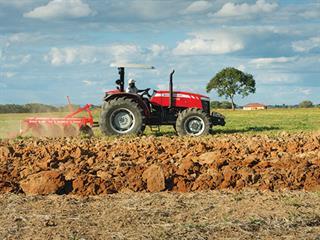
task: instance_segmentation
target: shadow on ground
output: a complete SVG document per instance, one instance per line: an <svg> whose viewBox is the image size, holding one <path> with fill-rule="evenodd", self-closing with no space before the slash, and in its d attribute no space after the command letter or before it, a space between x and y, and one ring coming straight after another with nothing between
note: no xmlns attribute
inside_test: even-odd
<svg viewBox="0 0 320 240"><path fill-rule="evenodd" d="M211 134L226 134L245 133L255 133L271 131L279 130L282 129L278 127L262 126L250 126L252 127L248 127L241 129L216 129L213 127ZM161 131L157 132L158 131L153 131L153 132L149 130L146 134L146 135L163 136L177 136L177 133L173 130L175 129L162 129Z"/></svg>

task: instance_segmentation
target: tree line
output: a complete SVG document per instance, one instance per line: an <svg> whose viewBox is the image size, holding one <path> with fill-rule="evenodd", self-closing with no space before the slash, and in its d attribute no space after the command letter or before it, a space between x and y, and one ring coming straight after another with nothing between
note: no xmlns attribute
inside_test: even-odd
<svg viewBox="0 0 320 240"><path fill-rule="evenodd" d="M43 104L37 103L30 103L28 104L21 105L15 104L0 104L0 113L37 113L56 112L68 112L69 110L68 106L64 106L58 107L50 105ZM74 105L73 104L73 108L76 109L80 106Z"/></svg>
<svg viewBox="0 0 320 240"><path fill-rule="evenodd" d="M307 100L303 101L298 104L294 105L278 104L272 105L268 105L268 108L307 108L320 107L320 104L315 104L311 101L310 100ZM211 109L232 109L232 103L228 101L211 101L210 104ZM235 104L235 107L239 107L241 106L236 106Z"/></svg>

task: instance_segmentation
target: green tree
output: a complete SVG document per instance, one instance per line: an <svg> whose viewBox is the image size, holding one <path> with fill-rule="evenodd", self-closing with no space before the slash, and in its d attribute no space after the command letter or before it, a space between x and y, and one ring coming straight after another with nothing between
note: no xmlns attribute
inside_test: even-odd
<svg viewBox="0 0 320 240"><path fill-rule="evenodd" d="M306 100L299 103L299 105L300 108L312 108L314 106L312 102L313 101Z"/></svg>
<svg viewBox="0 0 320 240"><path fill-rule="evenodd" d="M218 101L211 101L210 103L210 107L213 109L219 109L221 105L222 104Z"/></svg>
<svg viewBox="0 0 320 240"><path fill-rule="evenodd" d="M247 96L251 93L255 93L256 88L255 87L255 80L251 74L244 73L236 68L229 67L224 69L215 75L208 83L206 88L208 93L213 89L215 89L220 97L223 96L227 99L229 98L231 101L233 111L235 107L234 99L235 95L240 95L243 97Z"/></svg>
<svg viewBox="0 0 320 240"><path fill-rule="evenodd" d="M224 109L232 109L232 103L228 101L222 101L220 105L221 108Z"/></svg>

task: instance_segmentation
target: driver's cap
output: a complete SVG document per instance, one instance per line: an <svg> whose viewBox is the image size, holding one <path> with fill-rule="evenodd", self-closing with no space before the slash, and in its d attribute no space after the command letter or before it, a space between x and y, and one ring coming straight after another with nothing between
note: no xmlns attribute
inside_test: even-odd
<svg viewBox="0 0 320 240"><path fill-rule="evenodd" d="M133 79L129 79L128 82L129 84L137 82Z"/></svg>

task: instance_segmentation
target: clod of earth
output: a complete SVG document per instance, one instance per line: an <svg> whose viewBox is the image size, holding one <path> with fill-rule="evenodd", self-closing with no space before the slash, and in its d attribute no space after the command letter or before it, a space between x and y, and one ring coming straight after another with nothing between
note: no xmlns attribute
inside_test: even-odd
<svg viewBox="0 0 320 240"><path fill-rule="evenodd" d="M65 180L63 175L56 171L52 171L48 170L50 171L44 171L34 174L30 175L25 179L21 181L20 180L20 185L23 191L28 195L46 195L56 193L58 193L58 191L63 189L65 185Z"/></svg>
<svg viewBox="0 0 320 240"><path fill-rule="evenodd" d="M155 137L129 138L121 138L109 140L99 138L85 139L76 138L44 139L0 140L0 193L11 192L23 192L30 195L43 194L72 194L84 196L124 192L143 192L176 191L183 192L219 189L229 189L240 190L244 188L249 188L274 191L282 189L316 191L320 190L320 153L318 149L320 142L320 134L315 134L280 135L276 137L232 135L224 136L220 135L203 138Z"/></svg>

